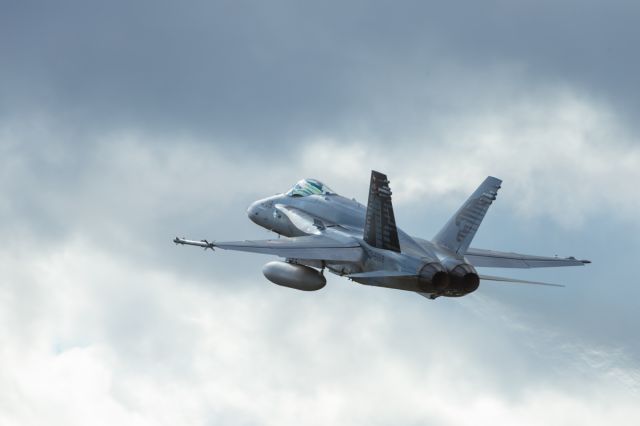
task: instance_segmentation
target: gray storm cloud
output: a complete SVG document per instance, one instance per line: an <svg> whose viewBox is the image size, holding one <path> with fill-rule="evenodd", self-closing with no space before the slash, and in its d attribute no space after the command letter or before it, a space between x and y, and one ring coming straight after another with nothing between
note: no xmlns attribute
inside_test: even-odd
<svg viewBox="0 0 640 426"><path fill-rule="evenodd" d="M528 90L534 91L549 84L574 86L604 99L631 123L637 122L637 99L628 88L638 86L640 60L633 54L638 6L630 2L524 2L517 6L496 2L473 3L463 2L325 2L321 5L287 1L269 2L191 2L187 4L148 2L93 2L67 1L54 4L23 2L4 5L0 28L2 110L7 114L42 110L55 112L73 126L94 128L145 127L172 132L213 132L249 146L258 136L273 149L277 141L294 143L305 134L327 130L358 131L353 121L378 133L386 130L384 116L399 127L408 125L406 116L417 109L423 121L432 113L456 106L448 93L437 93L444 82L447 91L463 88L464 101L481 107L490 92L504 90L502 79L490 81L504 66L525 74Z"/></svg>

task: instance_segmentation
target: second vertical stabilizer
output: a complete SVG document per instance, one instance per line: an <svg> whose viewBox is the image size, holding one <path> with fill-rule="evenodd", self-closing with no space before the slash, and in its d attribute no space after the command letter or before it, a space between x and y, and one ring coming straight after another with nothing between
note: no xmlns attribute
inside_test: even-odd
<svg viewBox="0 0 640 426"><path fill-rule="evenodd" d="M460 208L435 237L433 242L450 250L462 255L466 252L480 225L488 209L496 197L502 181L489 175L484 181Z"/></svg>
<svg viewBox="0 0 640 426"><path fill-rule="evenodd" d="M400 252L400 246L391 199L391 191L389 186L389 182L386 175L372 170L364 233L364 241L374 247L393 251Z"/></svg>

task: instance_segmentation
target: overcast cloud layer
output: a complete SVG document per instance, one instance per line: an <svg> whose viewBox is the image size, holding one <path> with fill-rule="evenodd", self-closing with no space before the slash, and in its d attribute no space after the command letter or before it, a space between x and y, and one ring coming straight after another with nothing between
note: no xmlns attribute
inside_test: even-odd
<svg viewBox="0 0 640 426"><path fill-rule="evenodd" d="M0 219L0 340L0 424L140 424L273 424L407 424L636 425L640 420L640 343L637 337L639 291L636 266L639 255L640 163L638 85L640 59L636 53L638 6L633 2L502 2L433 4L428 2L181 2L53 2L4 2L0 15ZM390 176L398 225L411 234L429 238L487 174L505 181L473 245L480 247L592 259L588 268L498 273L567 284L563 290L487 283L467 298L430 301L410 293L365 287L331 276L325 290L309 294L271 285L259 272L267 257L175 247L169 241L176 235L224 240L273 237L247 220L244 209L255 199L285 190L301 177L317 177L343 195L365 200L370 169L382 170Z"/></svg>

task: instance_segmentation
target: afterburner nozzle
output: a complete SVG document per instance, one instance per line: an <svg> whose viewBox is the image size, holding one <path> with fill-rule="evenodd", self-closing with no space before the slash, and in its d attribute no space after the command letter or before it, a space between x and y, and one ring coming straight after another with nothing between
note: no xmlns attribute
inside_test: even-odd
<svg viewBox="0 0 640 426"><path fill-rule="evenodd" d="M444 267L438 262L431 262L423 265L418 273L420 280L426 283L430 284L437 289L440 290L444 289L448 287L450 282L449 277Z"/></svg>
<svg viewBox="0 0 640 426"><path fill-rule="evenodd" d="M465 263L461 263L452 268L449 273L451 282L454 286L459 288L468 293L475 291L479 287L480 279L475 269L472 265Z"/></svg>

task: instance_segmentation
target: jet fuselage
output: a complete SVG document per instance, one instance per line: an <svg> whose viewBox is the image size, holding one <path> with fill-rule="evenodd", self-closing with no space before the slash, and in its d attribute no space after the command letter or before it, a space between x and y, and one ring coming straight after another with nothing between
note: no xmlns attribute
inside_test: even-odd
<svg viewBox="0 0 640 426"><path fill-rule="evenodd" d="M355 200L336 194L318 194L301 197L280 194L258 200L251 204L247 210L248 217L259 226L286 237L296 237L310 234L297 227L282 210L282 206L293 208L318 220L334 238L356 240L364 250L363 259L359 262L331 263L319 264L312 262L300 262L308 266L326 268L339 275L347 275L369 271L386 270L395 270L424 276L425 280L403 277L388 277L378 280L367 279L366 284L392 288L398 288L412 291L433 292L438 295L461 296L477 289L477 279L465 285L450 285L448 276L444 282L445 271L462 268L461 277L469 273L475 274L475 269L464 257L423 239L415 238L398 228L398 236L401 249L399 253L370 246L363 239L365 224L366 207ZM433 277L439 274L440 281L434 282Z"/></svg>
<svg viewBox="0 0 640 426"><path fill-rule="evenodd" d="M469 247L486 213L495 199L503 181L489 175L449 219L431 241L410 236L397 227L391 197L390 183L385 174L371 170L367 207L352 199L342 197L318 180L309 178L299 180L288 192L256 201L247 210L248 217L258 225L276 233L284 238L261 240L227 241L191 240L177 237L172 241L176 244L275 255L285 260L268 262L263 268L263 275L274 284L306 291L316 291L326 286L325 269L363 284L413 291L431 299L441 296L457 297L473 292L478 288L480 280L551 286L560 286L556 284L489 275L479 275L474 267L533 268L568 266L582 266L591 262L573 257L541 256L475 248Z"/></svg>

